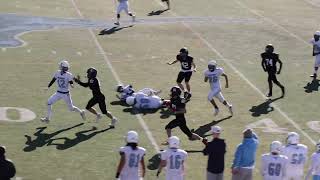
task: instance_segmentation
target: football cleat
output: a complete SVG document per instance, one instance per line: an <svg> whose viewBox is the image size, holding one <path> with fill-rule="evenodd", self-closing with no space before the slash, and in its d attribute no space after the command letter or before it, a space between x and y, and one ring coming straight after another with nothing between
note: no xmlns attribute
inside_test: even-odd
<svg viewBox="0 0 320 180"><path fill-rule="evenodd" d="M98 123L102 117L102 116L99 112L96 116L96 123Z"/></svg>
<svg viewBox="0 0 320 180"><path fill-rule="evenodd" d="M213 109L214 113L214 116L217 116L219 112L219 109L215 108Z"/></svg>
<svg viewBox="0 0 320 180"><path fill-rule="evenodd" d="M49 123L49 121L50 121L48 117L43 117L45 118L40 118L41 123L42 122Z"/></svg>
<svg viewBox="0 0 320 180"><path fill-rule="evenodd" d="M109 125L110 128L115 128L115 124L118 122L117 118L113 117L110 124Z"/></svg>
<svg viewBox="0 0 320 180"><path fill-rule="evenodd" d="M85 111L86 110L81 110L80 114L82 119L82 120L86 120Z"/></svg>
<svg viewBox="0 0 320 180"><path fill-rule="evenodd" d="M231 104L228 108L231 116L233 116L233 106Z"/></svg>
<svg viewBox="0 0 320 180"><path fill-rule="evenodd" d="M121 24L118 22L113 23L118 26Z"/></svg>

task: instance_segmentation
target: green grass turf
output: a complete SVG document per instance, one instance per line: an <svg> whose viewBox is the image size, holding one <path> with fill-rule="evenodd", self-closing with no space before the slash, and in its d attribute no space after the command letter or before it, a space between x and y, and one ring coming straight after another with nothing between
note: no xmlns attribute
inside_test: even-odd
<svg viewBox="0 0 320 180"><path fill-rule="evenodd" d="M219 123L223 130L222 137L226 139L227 146L225 178L230 179L230 168L236 146L241 140L241 131L249 124L267 118L272 119L277 125L290 131L298 131L276 110L257 116L262 111L266 111L265 99L250 86L196 35L192 31L198 33L230 63L240 71L244 76L264 93L267 92L266 74L261 69L259 56L267 43L273 43L284 64L283 70L278 79L287 87L287 96L283 99L277 100L276 104L306 132L316 141L320 133L309 128L306 123L318 120L318 106L319 99L317 91L306 93L304 87L311 80L307 77L312 72L313 60L310 47L265 19L250 12L244 5L277 23L305 41L309 41L318 26L317 19L319 10L302 0L261 1L247 0L241 1L233 0L229 1L213 0L186 1L178 0L172 2L172 11L179 16L211 16L226 20L218 22L196 23L189 24L191 31L182 24L137 25L117 32L111 35L97 36L99 42L119 76L124 83L132 83L136 89L147 87L164 90L161 96L167 97L169 88L174 85L179 65L167 66L166 62L171 61L182 46L187 46L198 67L198 72L194 73L191 81L193 96L187 107L187 118L189 127L196 129L204 125L209 126L215 122L228 116L226 109L220 104L221 112L217 117L213 117L212 107L206 99L209 88L203 81L202 71L206 69L206 62L210 59L217 59L219 66L223 67L230 80L230 88L222 90L225 98L231 102L235 109L235 116ZM29 44L18 48L9 48L0 52L1 62L0 71L1 107L23 107L32 110L38 116L35 120L25 123L0 122L0 143L7 146L7 156L14 161L17 167L17 176L29 180L52 179L113 179L119 158L117 151L124 143L123 137L128 130L133 129L140 133L140 145L147 149L146 162L157 154L135 116L128 112L126 107L108 104L116 100L114 88L117 83L87 29L53 29L48 31L34 31L20 37ZM41 124L38 119L46 113L46 99L55 91L52 87L47 93L42 90L50 80L61 58L69 59L72 73L84 75L87 68L94 65L98 70L102 88L107 98L108 108L120 121L116 129L99 133L88 140L80 141L65 150L59 150L54 146L48 146L44 143L42 147L33 148L26 145L25 134L35 138L34 134L39 127L48 127L42 132L49 134L74 126L82 122L78 114L69 112L62 101L54 105L54 114L51 124ZM71 1L29 1L1 1L0 12L53 17L78 18L77 13L72 5ZM109 20L114 17L114 2L98 0L94 1L76 0L77 5L86 19ZM158 113L142 115L158 145L167 138L163 127L174 117L162 118L158 110ZM186 170L186 179L205 179L206 158L200 153L189 153ZM260 155L268 151L270 142L274 140L284 141L285 134L265 132L261 129L255 128L261 140L257 155L255 179L260 179L259 173ZM84 124L57 134L54 138L76 138L75 133L88 130L95 126L100 130L105 129L110 121L106 118L96 125L93 121L95 117L88 114L88 120ZM133 11L137 13L137 18L146 17L149 12L164 8L155 1L130 1ZM89 90L77 86L72 91L74 104L83 108L92 94ZM200 142L191 142L177 129L172 132L181 138L183 149L194 151L202 150L203 146ZM145 179L150 180L155 179L156 170L148 170ZM310 141L301 134L301 141L310 147L310 151L315 150ZM231 22L230 18L254 20L247 23ZM11 110L7 112L10 118L19 118L17 112ZM261 111L254 113L250 112L253 106L259 106ZM173 17L170 11L166 11L160 17ZM274 87L274 97L280 95L279 89ZM58 140L54 142L61 144L64 140ZM101 29L96 29L94 34L98 34Z"/></svg>

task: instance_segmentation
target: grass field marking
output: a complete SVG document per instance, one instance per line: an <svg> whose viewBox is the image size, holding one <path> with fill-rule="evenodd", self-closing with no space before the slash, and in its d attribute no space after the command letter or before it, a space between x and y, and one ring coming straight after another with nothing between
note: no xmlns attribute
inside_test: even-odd
<svg viewBox="0 0 320 180"><path fill-rule="evenodd" d="M257 16L263 19L271 24L274 24L272 25L276 26L283 31L295 38L301 42L309 46L310 46L310 43L309 43L297 35L293 33L284 27L277 23L271 19L266 17L263 15L259 13L255 10L249 7L242 3L238 0L235 0L241 7L246 9Z"/></svg>
<svg viewBox="0 0 320 180"><path fill-rule="evenodd" d="M244 74L243 74L234 66L228 61L224 57L218 50L214 48L212 44L208 42L205 38L202 37L202 35L190 27L190 25L189 25L184 22L181 23L188 29L206 45L210 50L218 55L226 64L248 84L259 94L260 94L262 98L265 98L265 96L254 84L250 82L248 78L246 78ZM316 141L314 140L293 120L284 112L278 107L276 103L272 103L274 108L290 123L308 139L311 143L316 144ZM178 16L176 13L171 10L169 12L174 16ZM302 42L307 43L307 42L297 36L293 34L291 34L301 40ZM165 7L160 1L155 0L160 6ZM288 33L289 31L284 28ZM282 26L278 25L278 26L283 28Z"/></svg>
<svg viewBox="0 0 320 180"><path fill-rule="evenodd" d="M36 118L36 114L32 111L28 109L24 108L16 107L0 107L0 121L13 122L25 122L34 120ZM20 118L16 120L10 119L7 115L7 110L10 110L8 109L15 110L19 113Z"/></svg>
<svg viewBox="0 0 320 180"><path fill-rule="evenodd" d="M277 125L273 120L269 118L265 118L265 119L260 120L249 124L245 127L254 129L255 128L262 129L263 132L270 133L276 133L285 134L289 132L287 129L288 128L282 128Z"/></svg>
<svg viewBox="0 0 320 180"><path fill-rule="evenodd" d="M306 123L309 128L319 133L320 133L320 121L310 121Z"/></svg>
<svg viewBox="0 0 320 180"><path fill-rule="evenodd" d="M118 83L119 83L120 85L121 81L117 73L113 67L101 45L97 39L92 29L90 28L88 28L89 33L91 34L92 38L94 41L96 46L101 53L104 59L112 73L117 82ZM138 119L140 124L144 130L149 140L154 147L154 149L158 152L160 152L160 149L153 136L149 128L146 124L144 120L141 116L140 114L136 114L136 118ZM84 18L84 17L81 12L74 0L71 0L72 3L79 16L82 18Z"/></svg>

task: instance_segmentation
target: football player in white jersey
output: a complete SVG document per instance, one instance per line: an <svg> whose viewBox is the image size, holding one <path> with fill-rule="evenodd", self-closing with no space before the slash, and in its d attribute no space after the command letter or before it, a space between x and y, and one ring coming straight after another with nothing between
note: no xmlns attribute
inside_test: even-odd
<svg viewBox="0 0 320 180"><path fill-rule="evenodd" d="M204 73L205 79L204 77L204 82L209 82L211 89L208 95L208 99L214 107L214 113L215 117L218 113L219 111L219 109L217 105L214 100L214 96L215 97L222 103L226 106L227 106L232 117L233 113L232 105L225 100L221 92L220 77L220 76L224 76L226 81L226 83L225 87L228 88L229 86L228 81L228 77L224 72L222 68L218 67L216 61L212 60L208 63L208 68Z"/></svg>
<svg viewBox="0 0 320 180"><path fill-rule="evenodd" d="M69 110L79 112L83 120L85 120L85 112L84 110L80 110L78 107L74 106L71 98L71 94L69 88L69 84L72 88L73 86L73 75L69 72L68 71L70 66L69 65L68 61L64 60L59 63L59 69L54 75L54 76L49 84L47 89L50 88L53 83L57 81L57 92L51 96L48 100L48 105L47 116L42 118L41 119L42 122L49 122L51 118L52 112L52 105L56 102L61 99L63 99L68 106Z"/></svg>
<svg viewBox="0 0 320 180"><path fill-rule="evenodd" d="M136 21L135 20L135 15L131 12L130 12L129 8L129 4L128 0L118 0L119 3L117 9L117 22L113 23L118 26L120 25L120 14L122 10L123 12L123 9L126 13L128 15L132 17L132 22Z"/></svg>
<svg viewBox="0 0 320 180"><path fill-rule="evenodd" d="M161 108L163 104L163 100L159 97L155 95L151 96L149 96L141 92L137 92L139 93L134 93L134 95L126 98L126 103L131 106L132 106L137 110L155 109L157 109Z"/></svg>
<svg viewBox="0 0 320 180"><path fill-rule="evenodd" d="M310 42L313 46L313 50L312 55L315 56L314 73L315 74L309 76L312 77L315 79L317 78L317 72L320 65L320 31L316 31L314 34L314 38L313 39L312 38Z"/></svg>
<svg viewBox="0 0 320 180"><path fill-rule="evenodd" d="M309 169L306 177L305 180L310 180L310 176L312 175L312 180L320 180L320 143L319 141L316 145L316 152L313 153L311 157L311 162L310 167Z"/></svg>
<svg viewBox="0 0 320 180"><path fill-rule="evenodd" d="M166 167L166 180L183 180L184 178L185 173L184 168L184 164L187 157L187 152L181 149L179 149L180 143L180 142L179 138L175 136L171 136L168 140L169 145L169 148L162 152L161 155L161 161L157 174L158 177L163 167Z"/></svg>
<svg viewBox="0 0 320 180"><path fill-rule="evenodd" d="M304 144L299 144L300 138L299 134L295 132L289 132L286 141L287 141L287 145L282 148L282 150L281 154L287 156L289 161L287 165L286 176L286 180L302 180L303 178L304 165L306 164L307 160L307 154L308 150L307 146L303 145Z"/></svg>
<svg viewBox="0 0 320 180"><path fill-rule="evenodd" d="M126 146L120 148L120 154L121 158L118 167L116 175L116 178L120 178L120 180L139 180L144 177L145 173L145 168L144 157L146 150L143 148L138 146L138 133L134 131L129 131L127 134L126 138L126 142L127 142ZM141 174L140 172L141 178L139 175L139 171L141 168Z"/></svg>
<svg viewBox="0 0 320 180"><path fill-rule="evenodd" d="M270 146L270 153L264 154L262 155L261 164L261 174L263 178L263 180L284 180L284 179L286 172L286 167L288 162L288 158L285 156L280 154L282 146L282 143L278 141L273 141Z"/></svg>

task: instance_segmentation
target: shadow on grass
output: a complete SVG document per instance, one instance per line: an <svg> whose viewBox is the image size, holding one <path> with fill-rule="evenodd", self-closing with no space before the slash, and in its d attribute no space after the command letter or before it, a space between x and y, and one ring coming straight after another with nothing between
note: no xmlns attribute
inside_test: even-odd
<svg viewBox="0 0 320 180"><path fill-rule="evenodd" d="M133 27L133 25L128 25L130 26L122 26L124 27L115 26L111 28L107 29L104 29L100 31L99 35L109 35L113 34L118 31L121 31L123 29Z"/></svg>
<svg viewBox="0 0 320 180"><path fill-rule="evenodd" d="M158 153L156 154L148 160L147 168L150 170L157 170L159 167L161 160L161 158L160 153Z"/></svg>
<svg viewBox="0 0 320 180"><path fill-rule="evenodd" d="M47 146L55 145L57 150L65 150L75 146L80 143L88 140L92 138L98 134L103 133L113 128L108 128L97 131L96 132L97 128L95 127L90 128L92 129L82 131L75 133L76 138L71 139L67 137L63 137L59 138L50 139L50 141ZM64 142L63 144L55 143L53 142L57 140L64 140ZM85 134L88 133L90 134Z"/></svg>
<svg viewBox="0 0 320 180"><path fill-rule="evenodd" d="M151 16L160 15L165 12L169 10L170 9L164 9L164 10L150 11L152 12L148 13L148 16Z"/></svg>
<svg viewBox="0 0 320 180"><path fill-rule="evenodd" d="M304 88L306 93L311 93L315 91L318 91L319 89L320 84L319 83L320 80L315 79L310 82L308 82Z"/></svg>
<svg viewBox="0 0 320 180"><path fill-rule="evenodd" d="M72 129L83 125L85 123L81 123L79 124L78 124L68 128L62 129L52 133L43 133L43 131L48 127L40 127L36 128L37 130L38 131L34 133L34 136L36 136L36 138L32 140L31 136L27 135L24 136L27 138L26 144L26 147L24 147L23 151L28 152L30 152L36 150L36 148L42 147L52 140L50 139L61 133Z"/></svg>
<svg viewBox="0 0 320 180"><path fill-rule="evenodd" d="M253 113L251 114L253 117L257 117L263 114L267 114L275 110L274 109L270 104L271 104L271 103L276 101L282 98L283 97L279 97L274 99L269 99L262 103L256 106L252 106L252 108L248 110Z"/></svg>
<svg viewBox="0 0 320 180"><path fill-rule="evenodd" d="M212 126L216 125L221 122L231 118L233 116L228 116L228 117L215 121L215 120L207 124L201 126L195 130L193 128L191 131L196 134L197 134L202 137L206 137L211 135L207 135L205 134L211 130L211 126Z"/></svg>

